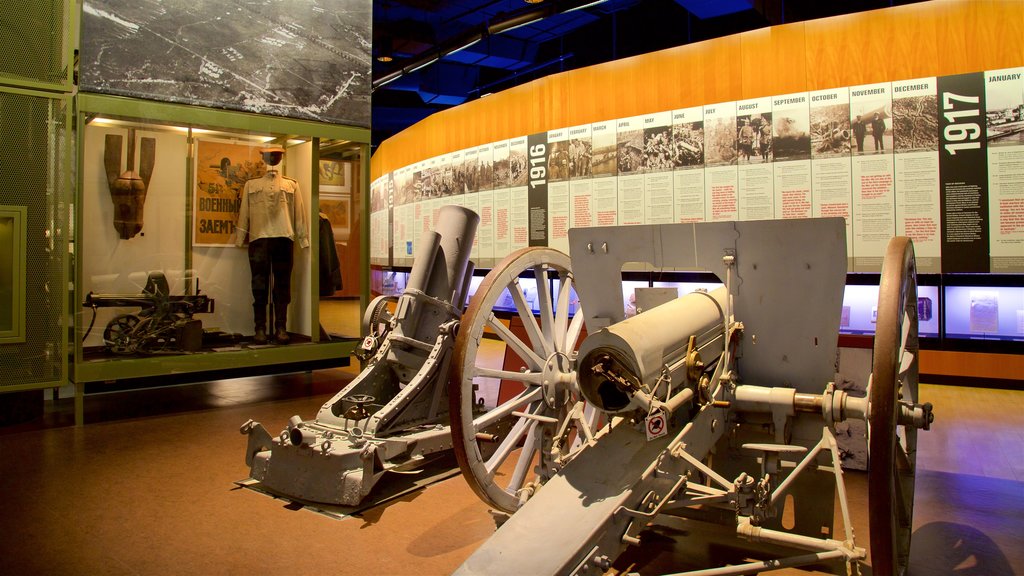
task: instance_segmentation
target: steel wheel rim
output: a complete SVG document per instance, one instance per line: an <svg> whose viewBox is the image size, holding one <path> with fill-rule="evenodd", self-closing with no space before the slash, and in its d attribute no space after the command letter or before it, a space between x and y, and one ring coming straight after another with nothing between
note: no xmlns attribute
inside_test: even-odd
<svg viewBox="0 0 1024 576"><path fill-rule="evenodd" d="M131 354L135 352L139 342L133 342L133 332L140 322L140 318L132 314L123 314L115 317L108 325L104 331L103 336L104 342L111 351L116 354Z"/></svg>
<svg viewBox="0 0 1024 576"><path fill-rule="evenodd" d="M881 278L871 380L869 428L869 515L872 567L876 574L905 574L908 565L912 527L917 435L916 427L898 425L901 403L915 403L918 399L918 363L919 353L916 272L913 245L907 237L896 237L889 244L883 266Z"/></svg>
<svg viewBox="0 0 1024 576"><path fill-rule="evenodd" d="M572 433L574 424L568 427L565 434L559 434L570 412L583 410L578 398L572 355L582 327L582 315L579 309L571 322L568 318L568 287L573 285L568 256L554 249L531 247L511 253L487 275L471 301L463 318L456 341L449 386L454 450L464 476L476 494L494 508L510 513L516 510L528 496L531 489L541 484L555 472L557 459L571 457L581 444L560 440ZM540 308L548 301L556 308L551 315L543 315L539 324L523 314L524 299L515 299L520 318L525 322L528 335L536 335L524 341L511 334L511 330L496 328L499 338L531 368L526 375L515 375L478 366L477 355L485 326L494 326L493 308L505 288L520 290L514 280L524 271L532 268L537 271ZM526 383L524 391L482 415L475 412L474 378L495 377L515 380ZM498 442L493 456L485 457L477 438L477 432L489 428L487 424L498 420L504 422L509 431ZM562 364L556 372L569 382L543 384L544 368L553 360ZM516 457L516 465L507 486L501 486L495 478L501 465ZM556 273L561 281L557 294L549 294L542 277L551 272ZM558 424L509 415L514 411L559 420ZM515 449L523 441L523 449Z"/></svg>

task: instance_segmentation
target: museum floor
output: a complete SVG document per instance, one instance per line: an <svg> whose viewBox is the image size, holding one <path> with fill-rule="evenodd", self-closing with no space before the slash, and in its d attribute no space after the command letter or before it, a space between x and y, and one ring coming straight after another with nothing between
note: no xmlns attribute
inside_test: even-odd
<svg viewBox="0 0 1024 576"><path fill-rule="evenodd" d="M350 368L311 373L251 378L86 397L86 427L73 428L73 399L47 400L46 415L35 423L0 429L0 566L2 575L204 574L450 574L495 528L486 506L476 498L459 475L354 517L336 520L234 485L247 476L240 425L250 417L276 431L294 414L309 416L354 373ZM925 385L921 396L935 405L936 425L920 439L912 575L967 574L996 576L1024 573L1024 463L1024 392ZM867 543L865 474L847 474L859 544Z"/></svg>

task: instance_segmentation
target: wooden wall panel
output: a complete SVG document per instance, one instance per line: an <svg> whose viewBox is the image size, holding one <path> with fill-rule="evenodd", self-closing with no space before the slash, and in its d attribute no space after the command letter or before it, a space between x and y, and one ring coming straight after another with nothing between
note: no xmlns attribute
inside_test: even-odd
<svg viewBox="0 0 1024 576"><path fill-rule="evenodd" d="M914 57L887 58L891 61L888 80L898 80L945 75L936 73L936 62L939 57L938 52L937 23L940 19L940 13L946 9L937 10L932 4L939 4L934 2L908 6L906 17L910 17L914 25L910 26L900 22L900 18L891 18L895 21L891 27L893 35L888 47L891 55L910 54Z"/></svg>
<svg viewBox="0 0 1024 576"><path fill-rule="evenodd" d="M921 350L920 365L920 373L958 377L956 376L1024 381L1024 355L978 353L931 350Z"/></svg>
<svg viewBox="0 0 1024 576"><path fill-rule="evenodd" d="M807 70L806 33L803 23L797 23L769 28L771 41L767 51L760 56L771 66L771 73L765 86L766 92L760 96L770 96L787 94L806 90L807 84Z"/></svg>
<svg viewBox="0 0 1024 576"><path fill-rule="evenodd" d="M688 45L546 77L436 114L383 142L371 160L372 178L423 159L472 146L551 129L690 106L883 81L972 72L1024 65L1024 3L1019 0L935 0L923 3L775 27Z"/></svg>
<svg viewBox="0 0 1024 576"><path fill-rule="evenodd" d="M786 65L775 61L770 57L773 51L772 27L739 34L741 46L740 57L741 99L747 99L782 93L773 91L776 80L777 71Z"/></svg>
<svg viewBox="0 0 1024 576"><path fill-rule="evenodd" d="M708 41L710 49L705 53L703 74L705 85L704 94L706 101L701 104L713 104L742 98L742 35L735 35Z"/></svg>
<svg viewBox="0 0 1024 576"><path fill-rule="evenodd" d="M805 53L807 58L808 78L808 90L813 90L865 84L869 65L864 51L859 46L865 34L866 16L862 14L854 14L841 19L837 18L817 20L805 23ZM876 61L875 66L882 65Z"/></svg>

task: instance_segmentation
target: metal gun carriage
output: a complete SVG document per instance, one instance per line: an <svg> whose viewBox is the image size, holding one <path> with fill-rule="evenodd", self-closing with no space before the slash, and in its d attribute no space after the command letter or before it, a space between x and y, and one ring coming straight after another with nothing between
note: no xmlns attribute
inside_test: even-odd
<svg viewBox="0 0 1024 576"><path fill-rule="evenodd" d="M904 237L891 241L882 271L872 374L867 397L856 397L833 387L846 262L845 224L842 219L815 219L570 229L571 258L550 248L528 248L512 254L488 274L466 310L456 342L450 384L453 443L464 475L481 499L512 516L456 572L460 574L587 574L607 572L625 549L658 533L670 535L687 560L676 572L690 574L749 574L774 568L801 567L851 574L864 568L868 552L855 542L834 425L857 418L868 421L871 564L875 574L903 574L909 555L917 432L932 422L931 406L919 403L916 277L912 243ZM721 289L686 295L625 319L620 284L623 267L637 263L660 269L712 271L725 283ZM480 348L488 328L527 366L520 372L494 369L481 359ZM512 292L526 335L503 329L491 309L504 290ZM528 270L538 279L539 321L524 303L518 277ZM569 314L574 287L581 309ZM487 391L499 382L513 393ZM505 399L486 405L483 397ZM837 501L841 522L833 518Z"/></svg>

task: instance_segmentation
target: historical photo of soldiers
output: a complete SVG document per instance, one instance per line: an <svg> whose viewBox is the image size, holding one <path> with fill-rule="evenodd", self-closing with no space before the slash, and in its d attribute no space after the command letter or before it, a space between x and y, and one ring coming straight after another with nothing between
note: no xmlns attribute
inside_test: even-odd
<svg viewBox="0 0 1024 576"><path fill-rule="evenodd" d="M931 95L895 98L892 103L892 121L893 143L894 152L934 151L938 150L938 128L937 95Z"/></svg>
<svg viewBox="0 0 1024 576"><path fill-rule="evenodd" d="M593 135L593 176L596 177L617 175L617 146L616 133L613 131L596 131Z"/></svg>
<svg viewBox="0 0 1024 576"><path fill-rule="evenodd" d="M515 187L526 186L528 181L528 171L526 151L525 147L518 147L510 150L509 161L510 180L511 186Z"/></svg>
<svg viewBox="0 0 1024 576"><path fill-rule="evenodd" d="M862 101L851 107L851 130L855 145L853 150L853 154L878 154L892 152L892 145L893 137L890 123L892 114L891 107L888 99Z"/></svg>
<svg viewBox="0 0 1024 576"><path fill-rule="evenodd" d="M502 156L496 156L493 162L493 181L495 189L507 188L510 184L511 179L510 174L510 161L508 156L504 155Z"/></svg>
<svg viewBox="0 0 1024 576"><path fill-rule="evenodd" d="M591 178L592 172L592 160L593 158L591 138L574 138L569 140L569 173L571 179Z"/></svg>
<svg viewBox="0 0 1024 576"><path fill-rule="evenodd" d="M562 140L549 143L548 174L549 181L567 181L569 178L569 140Z"/></svg>
<svg viewBox="0 0 1024 576"><path fill-rule="evenodd" d="M494 176L493 161L490 156L481 156L476 165L476 175L477 191L482 191L491 190L494 186Z"/></svg>
<svg viewBox="0 0 1024 576"><path fill-rule="evenodd" d="M809 160L811 156L811 140L809 126L809 121L806 115L796 114L776 113L773 123L773 129L772 152L776 161Z"/></svg>
<svg viewBox="0 0 1024 576"><path fill-rule="evenodd" d="M850 155L852 134L850 127L851 121L849 103L812 107L810 111L811 145L811 157L817 159Z"/></svg>
<svg viewBox="0 0 1024 576"><path fill-rule="evenodd" d="M460 166L460 170L456 175L456 179L464 194L474 193L480 191L478 179L479 175L478 166L478 158L474 155L467 155L464 159Z"/></svg>
<svg viewBox="0 0 1024 576"><path fill-rule="evenodd" d="M771 113L755 113L753 114L737 116L737 160L739 164L752 164L772 162L772 140Z"/></svg>
<svg viewBox="0 0 1024 576"><path fill-rule="evenodd" d="M991 81L986 83L986 130L987 146L996 147L1024 144L1024 87L1018 79L1014 81Z"/></svg>
<svg viewBox="0 0 1024 576"><path fill-rule="evenodd" d="M454 191L454 180L453 173L450 162L437 166L434 175L434 196L443 198L452 196Z"/></svg>
<svg viewBox="0 0 1024 576"><path fill-rule="evenodd" d="M672 128L672 153L671 157L674 168L696 167L704 165L704 121L699 121L674 124Z"/></svg>
<svg viewBox="0 0 1024 576"><path fill-rule="evenodd" d="M735 164L737 159L737 120L735 116L726 116L705 121L706 139L705 156L707 167L731 165Z"/></svg>
<svg viewBox="0 0 1024 576"><path fill-rule="evenodd" d="M644 146L643 167L645 172L657 172L671 170L673 166L672 159L671 126L644 128Z"/></svg>
<svg viewBox="0 0 1024 576"><path fill-rule="evenodd" d="M441 197L447 197L459 195L463 195L470 192L470 182L469 178L471 170L470 165L463 157L458 160L451 162L443 167L441 174Z"/></svg>
<svg viewBox="0 0 1024 576"><path fill-rule="evenodd" d="M623 130L618 132L617 137L617 154L618 170L620 174L638 173L642 171L643 155L643 130L638 129L636 130Z"/></svg>
<svg viewBox="0 0 1024 576"><path fill-rule="evenodd" d="M431 167L423 169L417 173L419 177L417 181L414 174L414 186L416 190L416 196L417 200L426 200L435 197L434 184L434 179L435 169Z"/></svg>

